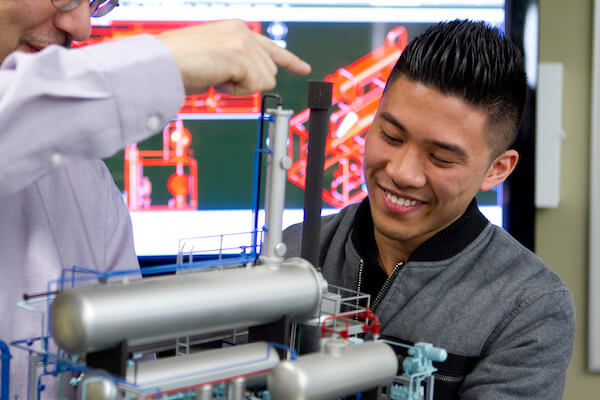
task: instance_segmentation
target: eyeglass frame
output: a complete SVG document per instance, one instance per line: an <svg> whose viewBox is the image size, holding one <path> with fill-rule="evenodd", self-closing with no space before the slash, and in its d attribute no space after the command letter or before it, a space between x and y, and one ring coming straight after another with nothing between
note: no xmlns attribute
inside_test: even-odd
<svg viewBox="0 0 600 400"><path fill-rule="evenodd" d="M93 11L90 17L101 17L106 15L116 7L119 6L119 0L90 0L90 7ZM75 8L80 5L82 0L71 0L67 5L61 6L56 5L56 0L51 0L52 4L58 9L62 11L69 11Z"/></svg>

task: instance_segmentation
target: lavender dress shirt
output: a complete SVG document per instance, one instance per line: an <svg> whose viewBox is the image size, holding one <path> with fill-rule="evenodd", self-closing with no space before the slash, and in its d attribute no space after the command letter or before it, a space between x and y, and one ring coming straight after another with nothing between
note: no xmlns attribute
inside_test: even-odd
<svg viewBox="0 0 600 400"><path fill-rule="evenodd" d="M111 155L129 143L143 139L157 132L174 116L181 104L184 92L180 74L168 49L152 36L143 35L129 39L77 49L68 49L52 46L36 54L13 53L0 65L0 340L7 341L40 335L40 315L20 309L16 305L24 293L46 292L48 280L57 279L62 269L77 264L100 270L137 268L129 213L106 167L99 158ZM11 398L26 399L27 353L11 347ZM42 381L47 387L41 398L56 398L56 384L50 376Z"/></svg>

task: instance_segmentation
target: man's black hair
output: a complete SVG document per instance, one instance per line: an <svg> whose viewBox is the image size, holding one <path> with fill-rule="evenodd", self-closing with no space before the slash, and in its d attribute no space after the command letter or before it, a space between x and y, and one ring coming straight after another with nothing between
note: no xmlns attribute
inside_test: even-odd
<svg viewBox="0 0 600 400"><path fill-rule="evenodd" d="M417 37L408 44L391 72L386 89L399 77L403 76L437 90L444 94L457 96L475 108L486 113L488 119L486 136L494 157L510 147L515 139L526 100L527 82L523 58L519 49L513 44L497 29L480 22L465 20L437 23L430 27L421 35Z"/></svg>

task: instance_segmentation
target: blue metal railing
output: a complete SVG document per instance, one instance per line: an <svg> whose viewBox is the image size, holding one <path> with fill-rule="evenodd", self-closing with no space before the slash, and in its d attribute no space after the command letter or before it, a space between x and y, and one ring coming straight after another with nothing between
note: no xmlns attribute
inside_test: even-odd
<svg viewBox="0 0 600 400"><path fill-rule="evenodd" d="M0 339L0 350L1 368L0 391L0 400L9 400L9 391L10 369L10 359L12 358L7 344Z"/></svg>

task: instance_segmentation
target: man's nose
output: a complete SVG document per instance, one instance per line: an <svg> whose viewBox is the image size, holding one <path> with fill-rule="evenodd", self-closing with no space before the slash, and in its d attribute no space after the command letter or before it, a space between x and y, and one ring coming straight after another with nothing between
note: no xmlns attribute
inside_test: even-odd
<svg viewBox="0 0 600 400"><path fill-rule="evenodd" d="M55 27L67 33L75 40L80 41L86 40L89 36L91 28L90 17L91 17L90 2L86 0L84 0L75 8L69 11L62 11L58 12L55 18Z"/></svg>
<svg viewBox="0 0 600 400"><path fill-rule="evenodd" d="M424 186L426 182L425 167L425 161L423 156L412 146L408 144L397 149L397 151L388 162L386 166L386 172L393 182L399 188L419 188Z"/></svg>

